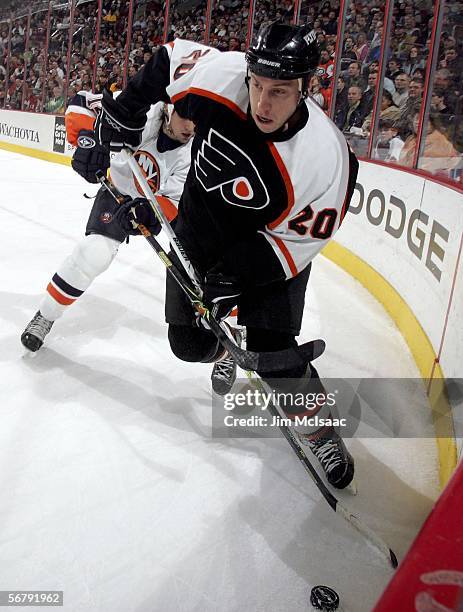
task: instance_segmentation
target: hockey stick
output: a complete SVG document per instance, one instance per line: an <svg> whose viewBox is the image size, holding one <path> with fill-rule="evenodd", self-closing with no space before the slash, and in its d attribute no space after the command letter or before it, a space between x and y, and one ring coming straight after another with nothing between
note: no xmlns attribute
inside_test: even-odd
<svg viewBox="0 0 463 612"><path fill-rule="evenodd" d="M384 556L394 569L399 565L395 554L382 539L359 518L353 514L332 494L318 474L306 455L297 438L291 429L282 422L280 412L270 400L268 407L272 417L278 417L277 422L280 430L297 456L299 460L314 481L317 487L327 502L334 511L339 514L351 525L374 547ZM261 393L267 393L260 377L256 378L251 378L248 373L249 380L257 386Z"/></svg>
<svg viewBox="0 0 463 612"><path fill-rule="evenodd" d="M271 372L283 369L291 369L314 360L324 352L325 343L322 339L314 340L293 348L272 352L260 352L248 351L238 347L234 340L224 330L221 325L204 304L201 296L188 278L177 267L172 261L161 245L145 226L139 225L139 230L156 253L179 286L190 301L193 307L207 323L210 329L221 343L229 352L238 365L245 370L258 371L258 370ZM103 173L97 173L97 178L102 185L120 205L125 199L104 175Z"/></svg>
<svg viewBox="0 0 463 612"><path fill-rule="evenodd" d="M253 370L273 371L292 367L295 363L299 364L314 360L324 352L325 344L323 340L316 340L300 346L296 349L267 353L258 353L241 349L227 335L203 303L201 297L171 260L159 243L146 227L139 225L139 230L157 254L166 267L167 271L172 275L199 314L205 318L213 332L219 340L230 352L237 363L244 370ZM285 424L279 424L280 430L301 462L332 509L339 514L356 529L377 549L385 556L394 568L398 565L396 555L379 536L340 503L338 499L330 492L308 459L293 432ZM109 192L118 203L122 203L124 198L103 174L99 173L97 177L99 181ZM280 416L275 406L270 401L269 408L272 416ZM142 174L139 179L136 173L137 179L141 187L146 181ZM258 378L260 388L265 391L262 381ZM167 222L171 232L175 236L173 230ZM133 160L138 170L138 164Z"/></svg>
<svg viewBox="0 0 463 612"><path fill-rule="evenodd" d="M121 154L122 158L129 166L150 205L164 232L167 236L171 245L190 279L193 284L197 294L202 296L202 289L195 270L170 224L162 209L155 198L151 189L137 161L135 160L131 151L126 149L122 149Z"/></svg>

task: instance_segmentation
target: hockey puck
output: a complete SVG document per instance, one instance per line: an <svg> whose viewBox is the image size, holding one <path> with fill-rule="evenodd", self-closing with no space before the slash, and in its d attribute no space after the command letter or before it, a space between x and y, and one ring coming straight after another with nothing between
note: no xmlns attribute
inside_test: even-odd
<svg viewBox="0 0 463 612"><path fill-rule="evenodd" d="M339 605L339 597L337 593L331 588L323 585L319 585L312 588L310 598L311 605L318 610L330 611L337 610Z"/></svg>

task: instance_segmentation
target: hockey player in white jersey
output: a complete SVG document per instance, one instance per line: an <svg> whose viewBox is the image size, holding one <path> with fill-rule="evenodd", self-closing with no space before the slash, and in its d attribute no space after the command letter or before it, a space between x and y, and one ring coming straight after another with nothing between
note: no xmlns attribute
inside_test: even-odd
<svg viewBox="0 0 463 612"><path fill-rule="evenodd" d="M309 79L320 59L315 34L302 27L271 23L260 28L257 43L245 53L228 52L212 58L206 50L196 52L194 69L175 80L179 65L188 57L191 42L178 40L162 47L130 82L116 101L105 94L95 130L101 143L114 150L124 146L137 147L148 106L158 100L170 99L180 114L195 121L196 133L192 147L192 163L180 202L175 231L203 283L204 299L207 305L222 304L224 317L232 305L238 305L238 322L247 329L247 349L253 351L277 351L295 346L301 325L305 295L312 260L330 240L343 221L355 186L358 163L339 130L307 96ZM168 276L166 296L166 311L171 349L182 360L194 362L213 362L223 357L223 350L212 333L197 326L190 303ZM330 483L337 488L345 488L353 479L354 463L340 436L332 427L325 426L304 432L304 439L322 466ZM313 363L277 372L258 372L270 385L273 379L298 379L299 390L325 392ZM288 417L330 414L326 403L311 411L299 406L284 407Z"/></svg>
<svg viewBox="0 0 463 612"><path fill-rule="evenodd" d="M83 295L95 278L105 271L114 259L122 242L130 235L140 235L139 230L122 214L126 208L132 208L134 216L155 235L160 231L159 223L149 215L141 189L129 169L116 154L109 163L109 156L96 141L93 129L95 118L101 104L101 96L80 92L71 102L66 112L65 119L68 141L77 146L72 162L73 168L90 183L97 183L96 170L106 171L109 165L112 181L120 193L126 196L124 204L118 205L102 186L98 192L88 219L85 236L62 263L50 280L37 312L27 326L21 337L22 344L31 351L39 350L56 320ZM170 221L177 215L177 207L190 164L191 142L194 131L194 124L191 120L182 118L170 105L160 102L151 107L135 156L142 169L155 196Z"/></svg>

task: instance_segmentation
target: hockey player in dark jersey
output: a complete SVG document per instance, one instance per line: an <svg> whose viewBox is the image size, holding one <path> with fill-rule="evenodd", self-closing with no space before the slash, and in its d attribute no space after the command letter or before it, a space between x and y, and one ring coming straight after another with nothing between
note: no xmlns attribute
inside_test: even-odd
<svg viewBox="0 0 463 612"><path fill-rule="evenodd" d="M182 115L193 120L198 128L192 147L192 162L180 202L175 231L203 283L205 303L222 305L224 317L234 305L238 306L238 322L247 329L247 349L254 351L276 351L294 346L301 326L305 295L312 259L327 243L343 221L355 186L358 164L341 133L316 104L307 97L308 80L319 62L316 35L305 28L275 23L261 27L256 44L245 53L229 52L210 58L206 47L178 39L172 44L163 46L132 80L116 101L105 95L95 129L102 144L114 149L137 146L148 106L158 100L171 100ZM198 326L190 304L168 276L166 295L166 316L170 345L177 358L193 362L215 362L224 358L224 350L210 332ZM351 482L354 472L353 460L338 433L331 426L304 431L303 439L321 463L330 484L343 489ZM262 378L271 384L273 379L299 379L299 392L310 386L324 392L315 367L310 365L273 373L258 371ZM303 408L296 407L284 410L290 417L309 414ZM178 79L174 78L182 66L193 61L195 65ZM326 404L319 407L319 414L330 414Z"/></svg>

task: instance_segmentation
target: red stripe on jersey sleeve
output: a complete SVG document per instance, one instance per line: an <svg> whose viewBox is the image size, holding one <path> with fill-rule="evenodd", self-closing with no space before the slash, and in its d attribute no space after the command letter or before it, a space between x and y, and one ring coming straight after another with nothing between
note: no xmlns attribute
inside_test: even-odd
<svg viewBox="0 0 463 612"><path fill-rule="evenodd" d="M268 145L283 179L286 188L288 204L286 208L275 221L269 224L268 228L273 229L276 227L287 217L294 205L295 198L294 193L294 189L289 174L283 161L274 144L269 141Z"/></svg>
<svg viewBox="0 0 463 612"><path fill-rule="evenodd" d="M287 262L291 272L292 276L298 275L298 271L294 261L288 249L282 240L274 236L270 236L276 243L279 248L283 254Z"/></svg>
<svg viewBox="0 0 463 612"><path fill-rule="evenodd" d="M199 88L191 87L190 88L173 96L171 100L173 104L180 100L187 95L191 94L200 96L208 98L223 105L227 107L240 117L240 119L245 120L246 118L246 113L243 112L238 105L237 105L230 100L224 97L207 90Z"/></svg>
<svg viewBox="0 0 463 612"><path fill-rule="evenodd" d="M169 222L176 218L178 212L177 208L172 201L168 198L164 196L160 195L155 195L156 199L167 218Z"/></svg>
<svg viewBox="0 0 463 612"><path fill-rule="evenodd" d="M95 118L88 115L79 113L70 112L65 115L65 123L67 139L70 144L77 147L77 141L78 135L81 130L93 130Z"/></svg>

